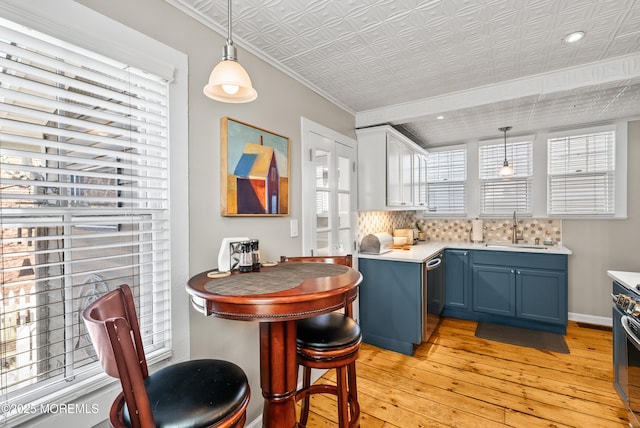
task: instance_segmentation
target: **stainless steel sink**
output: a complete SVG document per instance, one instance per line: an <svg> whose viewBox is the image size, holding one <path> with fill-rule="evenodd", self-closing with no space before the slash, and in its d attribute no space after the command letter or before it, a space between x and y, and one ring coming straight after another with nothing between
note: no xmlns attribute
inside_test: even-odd
<svg viewBox="0 0 640 428"><path fill-rule="evenodd" d="M488 247L501 248L499 247L506 248L518 248L527 249L548 250L549 246L542 245L524 244L515 244L504 242L496 242L494 243L486 243L485 246Z"/></svg>

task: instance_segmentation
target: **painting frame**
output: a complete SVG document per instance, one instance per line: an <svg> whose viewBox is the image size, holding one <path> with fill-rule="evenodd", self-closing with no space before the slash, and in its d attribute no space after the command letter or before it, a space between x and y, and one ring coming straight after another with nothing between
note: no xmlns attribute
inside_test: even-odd
<svg viewBox="0 0 640 428"><path fill-rule="evenodd" d="M229 117L222 117L220 125L221 133L221 216L289 216L290 138L273 132Z"/></svg>

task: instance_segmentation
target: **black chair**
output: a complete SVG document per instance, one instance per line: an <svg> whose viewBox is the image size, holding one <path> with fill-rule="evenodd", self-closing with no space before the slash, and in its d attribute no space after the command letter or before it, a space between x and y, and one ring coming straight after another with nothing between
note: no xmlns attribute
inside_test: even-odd
<svg viewBox="0 0 640 428"><path fill-rule="evenodd" d="M83 318L100 362L107 374L120 379L123 391L116 398L110 410L110 421L115 428L124 427L197 427L242 428L246 420L246 410L250 396L250 387L245 374L241 368L231 362L206 359L177 363L149 375L132 294L128 285L122 285L90 304L83 312Z"/></svg>
<svg viewBox="0 0 640 428"><path fill-rule="evenodd" d="M358 357L361 343L361 333L359 325L353 320L352 301L345 301L344 313L334 312L296 321L297 341L297 363L303 367L303 386L296 393L296 401L301 401L300 423L302 427L306 426L310 405L309 400L311 395L322 393L333 394L337 396L339 428L352 428L360 426L360 411L357 394L356 371L356 361ZM327 263L339 264L352 267L352 255L341 256L281 257L281 261ZM322 384L318 383L311 385L311 368L322 369L336 369L336 385Z"/></svg>

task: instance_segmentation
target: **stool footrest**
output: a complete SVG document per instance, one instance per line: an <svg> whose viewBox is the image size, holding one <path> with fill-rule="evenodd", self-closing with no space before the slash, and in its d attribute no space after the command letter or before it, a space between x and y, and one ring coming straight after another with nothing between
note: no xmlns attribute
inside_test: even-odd
<svg viewBox="0 0 640 428"><path fill-rule="evenodd" d="M308 399L314 394L332 394L338 396L338 389L336 385L318 384L314 384L297 391L295 397L296 402L301 400ZM360 427L360 407L357 398L348 393L348 401L350 417L348 428L356 428ZM303 423L299 424L299 428L307 428ZM306 425L306 416L303 421ZM308 406L307 411L308 413Z"/></svg>

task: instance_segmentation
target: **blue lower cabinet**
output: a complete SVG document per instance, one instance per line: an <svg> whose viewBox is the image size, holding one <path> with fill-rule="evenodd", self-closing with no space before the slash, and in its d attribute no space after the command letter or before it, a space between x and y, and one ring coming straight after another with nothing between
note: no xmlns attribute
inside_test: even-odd
<svg viewBox="0 0 640 428"><path fill-rule="evenodd" d="M363 280L359 288L359 309L360 325L364 342L383 348L388 349L408 355L413 355L415 345L421 343L422 337L422 321L421 317L422 297L422 263L417 263L359 258L358 267L363 276Z"/></svg>
<svg viewBox="0 0 640 428"><path fill-rule="evenodd" d="M516 294L517 298L516 313L518 318L555 324L567 325L568 317L567 288L567 277L566 272L535 269L517 268L516 273Z"/></svg>
<svg viewBox="0 0 640 428"><path fill-rule="evenodd" d="M510 267L479 265L474 265L473 270L472 282L473 286L473 311L508 316L516 316L516 301L515 270Z"/></svg>
<svg viewBox="0 0 640 428"><path fill-rule="evenodd" d="M481 250L472 250L470 254L470 284L466 298L472 302L470 309L462 312L448 297L444 315L479 321L491 322L558 333L565 334L568 318L568 274L568 260L566 255ZM448 277L447 279L447 293L450 289Z"/></svg>
<svg viewBox="0 0 640 428"><path fill-rule="evenodd" d="M470 298L471 294L470 285L470 269L469 257L470 251L466 250L448 249L444 251L445 269L445 308L453 310L471 310Z"/></svg>

